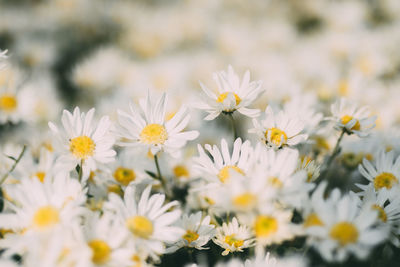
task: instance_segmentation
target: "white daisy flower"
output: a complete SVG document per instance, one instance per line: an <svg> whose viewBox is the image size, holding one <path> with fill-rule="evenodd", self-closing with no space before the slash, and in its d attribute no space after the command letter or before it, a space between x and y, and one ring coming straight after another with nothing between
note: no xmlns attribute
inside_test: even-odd
<svg viewBox="0 0 400 267"><path fill-rule="evenodd" d="M299 171L303 170L306 171L307 175L307 182L312 182L316 180L319 177L320 173L321 166L317 164L315 160L314 160L309 157L305 156L305 157L299 159L298 161L298 165L297 170Z"/></svg>
<svg viewBox="0 0 400 267"><path fill-rule="evenodd" d="M358 259L364 259L368 256L371 249L375 246L383 241L388 237L387 228L379 227L374 227L378 219L378 211L370 209L359 209L359 199L354 195L345 195L333 205L327 205L319 211L318 215L323 225L320 224L310 227L309 235L312 239L312 244L320 253L323 258L328 261L338 261L342 262L348 258L350 254L354 254Z"/></svg>
<svg viewBox="0 0 400 267"><path fill-rule="evenodd" d="M329 196L324 197L325 191L328 184L325 180L318 185L318 186L312 194L306 203L304 203L304 207L302 212L303 218L303 227L306 232L312 227L317 226L323 226L324 223L319 215L321 212L322 214L328 205L331 210L334 204L335 205L341 196L339 189L335 189L331 192Z"/></svg>
<svg viewBox="0 0 400 267"><path fill-rule="evenodd" d="M200 250L207 249L205 246L208 242L215 234L215 226L210 224L210 219L212 219L208 215L203 218L202 212L201 211L190 215L184 214L177 224L177 226L187 231L185 233L181 238L181 239L168 249L168 252L173 252L177 250L182 247L190 247L195 248Z"/></svg>
<svg viewBox="0 0 400 267"><path fill-rule="evenodd" d="M62 147L61 155L56 161L57 166L61 169L69 171L74 169L77 165L81 166L83 173L83 177L88 177L91 171L97 170L97 164L102 164L112 162L116 154L112 147L115 141L111 133L112 124L108 116L102 117L97 126L93 125L94 108L89 110L87 114L81 112L77 106L74 110L73 114L66 110L64 110L61 120L63 125L64 131L60 131L58 127L49 121L49 127L57 137Z"/></svg>
<svg viewBox="0 0 400 267"><path fill-rule="evenodd" d="M165 195L161 194L155 194L150 197L151 186L146 187L141 196L139 201L136 201L135 190L132 186L128 186L125 191L124 200L115 194L110 194L108 202L104 204L104 209L115 213L118 219L131 234L137 245L143 246L152 252L152 256L157 257L155 254L161 254L165 252L165 245L176 242L185 232L179 227L172 226L175 221L177 221L181 213L178 209L168 212L166 211L177 206L179 202L173 201L163 206Z"/></svg>
<svg viewBox="0 0 400 267"><path fill-rule="evenodd" d="M0 228L10 229L16 232L24 230L29 231L40 232L49 230L59 226L72 226L80 221L80 215L86 211L82 206L86 199L85 192L78 181L72 179L67 175L61 174L51 179L46 179L43 183L36 179L25 178L18 184L7 186L7 193L10 197L13 205L9 205L10 211L6 213L0 214Z"/></svg>
<svg viewBox="0 0 400 267"><path fill-rule="evenodd" d="M273 148L278 149L284 146L293 146L305 141L309 135L305 134L302 134L304 127L304 122L292 115L287 114L285 111L274 112L272 108L268 106L265 111L265 119L259 122L257 119L253 119L253 124L255 128L249 130L249 132L257 134L260 140L268 146Z"/></svg>
<svg viewBox="0 0 400 267"><path fill-rule="evenodd" d="M205 145L205 149L211 154L212 159L208 156L202 147L198 144L199 157L195 158L195 167L204 178L216 182L224 183L228 182L230 176L230 172L234 171L244 175L248 171L251 165L251 161L250 158L252 149L249 141L242 142L240 138L235 139L232 155L229 151L228 145L225 139L221 139L221 150L215 145L212 146L208 144Z"/></svg>
<svg viewBox="0 0 400 267"><path fill-rule="evenodd" d="M395 246L400 247L400 242L399 238L400 230L400 197L397 195L390 200L390 195L387 189L383 188L377 192L375 190L373 186L369 185L368 189L363 192L363 196L361 206L361 208L369 208L378 211L378 220L380 224L389 228L391 233L390 238L391 241Z"/></svg>
<svg viewBox="0 0 400 267"><path fill-rule="evenodd" d="M359 166L359 172L367 179L373 184L374 188L378 191L384 188L390 191L390 193L394 192L392 189L398 190L400 188L399 184L400 174L400 155L394 162L394 152L392 151L385 153L384 151L380 151L380 152L373 164L365 158L363 160L363 164ZM364 190L366 190L368 186L366 185L357 184L357 186Z"/></svg>
<svg viewBox="0 0 400 267"><path fill-rule="evenodd" d="M142 115L134 104L130 103L130 114L118 109L118 120L121 128L118 134L121 138L120 145L125 146L143 146L148 147L153 155L162 150L174 156L179 153L179 149L183 147L187 141L194 140L200 134L196 131L188 131L182 132L188 124L190 119L186 106L182 106L176 114L168 121L165 120L167 97L165 92L155 105L151 101L150 93L148 92L146 99L140 99L140 106L144 114Z"/></svg>
<svg viewBox="0 0 400 267"><path fill-rule="evenodd" d="M301 204L308 198L308 192L313 189L314 184L307 182L308 177L305 170L297 170L297 166L299 158L299 154L297 150L286 148L276 151L272 149L266 149L260 145L258 148L260 151L259 161L255 170L254 175L259 176L260 184L271 196L271 198L278 202L287 206L301 208Z"/></svg>
<svg viewBox="0 0 400 267"><path fill-rule="evenodd" d="M239 225L239 224L236 218L233 218L232 221L227 224L224 222L222 226L218 227L217 230L216 236L212 239L214 243L225 249L222 253L223 256L227 256L231 251L232 253L237 251L242 252L246 248L253 246L255 241L252 237L251 231L247 226L243 225Z"/></svg>
<svg viewBox="0 0 400 267"><path fill-rule="evenodd" d="M7 68L0 71L0 124L3 124L7 122L16 123L20 122L24 117L26 115L24 103L27 99L22 96L20 88L21 78L21 73L15 69Z"/></svg>
<svg viewBox="0 0 400 267"><path fill-rule="evenodd" d="M344 131L348 134L354 133L360 137L364 137L368 135L371 129L375 127L376 116L371 116L370 112L368 107L359 107L354 103L344 98L341 98L334 103L331 107L331 111L333 115L332 121L333 119L336 123L336 125L339 129Z"/></svg>
<svg viewBox="0 0 400 267"><path fill-rule="evenodd" d="M247 259L244 264L243 267L303 267L307 266L305 261L302 257L298 256L292 256L284 258L278 258L271 256L269 252L265 253L263 249L262 251L256 251L256 253L255 257L251 259Z"/></svg>
<svg viewBox="0 0 400 267"><path fill-rule="evenodd" d="M268 245L275 244L281 244L283 241L292 239L298 234L299 230L295 225L291 223L292 216L293 216L292 212L288 210L278 209L271 206L264 206L261 210L259 214L253 218L252 227L255 237L256 237L257 247L264 247Z"/></svg>
<svg viewBox="0 0 400 267"><path fill-rule="evenodd" d="M126 245L129 232L123 230L123 229L118 221L112 218L113 214L106 213L100 217L98 213L91 214L83 230L87 244L91 251L91 256L92 266L129 266L131 263L131 255L133 254L134 250L130 248Z"/></svg>
<svg viewBox="0 0 400 267"><path fill-rule="evenodd" d="M201 83L200 84L202 89L209 99L205 100L200 103L196 103L197 107L206 111L209 115L205 117L205 120L213 120L222 113L227 114L231 113L237 110L240 113L249 117L256 117L260 114L258 109L249 109L248 106L252 104L259 96L264 91L261 87L262 83L261 81L256 81L250 82L250 72L247 70L241 83L238 76L233 70L232 66L228 66L228 72L223 71L214 73L213 77L217 85L217 92L214 92Z"/></svg>

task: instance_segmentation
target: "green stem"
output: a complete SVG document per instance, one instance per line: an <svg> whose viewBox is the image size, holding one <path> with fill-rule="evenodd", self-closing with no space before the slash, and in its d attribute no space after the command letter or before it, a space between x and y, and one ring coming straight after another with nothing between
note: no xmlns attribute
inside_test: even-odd
<svg viewBox="0 0 400 267"><path fill-rule="evenodd" d="M158 179L161 183L163 188L166 195L166 196L168 195L166 183L162 176L158 160L158 158L157 153L155 156L154 154L154 159L157 171L157 177Z"/></svg>
<svg viewBox="0 0 400 267"><path fill-rule="evenodd" d="M238 135L236 127L235 121L233 117L233 113L229 113L228 116L230 119L232 125L232 129L234 134L234 142L238 137Z"/></svg>
<svg viewBox="0 0 400 267"><path fill-rule="evenodd" d="M80 166L78 174L78 178L79 182L81 182L83 173L82 169L83 167L83 159L81 159Z"/></svg>
<svg viewBox="0 0 400 267"><path fill-rule="evenodd" d="M26 149L26 145L24 145L22 150L18 157L15 161L13 165L9 171L3 175L0 181L0 185L2 185L5 181L9 175L15 168L23 156L24 154Z"/></svg>
<svg viewBox="0 0 400 267"><path fill-rule="evenodd" d="M329 170L332 163L335 157L339 154L340 150L340 144L346 131L347 130L343 129L337 141L333 151L330 157L328 158L325 169L323 173L325 175L328 171ZM322 175L321 176L322 178Z"/></svg>

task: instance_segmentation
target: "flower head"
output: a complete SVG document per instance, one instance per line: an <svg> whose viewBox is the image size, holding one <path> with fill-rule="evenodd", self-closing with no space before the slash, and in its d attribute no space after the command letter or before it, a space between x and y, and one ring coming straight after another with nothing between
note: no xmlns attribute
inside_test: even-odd
<svg viewBox="0 0 400 267"><path fill-rule="evenodd" d="M187 141L194 140L200 134L196 131L188 131L182 132L189 123L190 116L187 112L187 107L183 106L178 111L170 120L166 120L166 111L167 97L164 93L154 106L148 92L146 99L141 99L140 104L143 113L142 115L134 104L130 104L130 114L118 109L118 119L120 126L119 137L123 140L119 143L123 146L141 146L148 147L153 155L162 150L167 152L174 156L179 153L179 149L183 147Z"/></svg>
<svg viewBox="0 0 400 267"><path fill-rule="evenodd" d="M72 114L68 111L64 110L61 120L63 125L64 131L60 131L58 127L49 121L49 127L56 135L61 145L61 156L55 161L61 170L72 170L78 165L82 165L83 175L84 177L88 177L91 171L97 170L97 164L108 163L113 161L116 153L112 148L114 142L114 138L110 131L112 126L108 116L103 116L97 126L93 125L94 108L89 110L87 114L81 112L77 106Z"/></svg>
<svg viewBox="0 0 400 267"><path fill-rule="evenodd" d="M368 107L359 107L355 104L346 99L342 98L331 105L331 111L333 115L333 120L335 121L338 128L343 130L350 134L354 133L360 137L364 137L368 135L370 130L375 127L376 116L370 116L370 112Z"/></svg>
<svg viewBox="0 0 400 267"><path fill-rule="evenodd" d="M208 99L196 105L198 108L204 110L210 114L204 120L212 120L222 113L231 113L237 110L240 113L249 117L255 117L259 115L259 109L249 109L248 106L252 104L263 91L261 87L262 83L261 81L254 81L250 82L250 72L247 70L241 83L238 76L233 70L232 66L228 66L228 72L223 71L214 73L213 77L217 85L217 92L214 92L201 83L200 84Z"/></svg>

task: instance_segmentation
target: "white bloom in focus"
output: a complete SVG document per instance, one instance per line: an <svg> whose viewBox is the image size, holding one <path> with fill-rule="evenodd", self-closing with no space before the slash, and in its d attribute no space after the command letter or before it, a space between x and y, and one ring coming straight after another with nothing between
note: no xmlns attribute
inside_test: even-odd
<svg viewBox="0 0 400 267"><path fill-rule="evenodd" d="M208 215L203 218L201 210L197 213L189 215L183 213L182 219L178 221L178 226L186 231L179 241L175 243L172 247L168 249L168 252L173 252L182 247L192 247L200 250L208 248L202 247L207 244L210 239L215 235L215 226L210 224L210 219L212 219Z"/></svg>
<svg viewBox="0 0 400 267"><path fill-rule="evenodd" d="M392 151L385 153L384 151L380 151L380 152L373 164L371 162L364 158L362 164L359 165L359 172L367 179L372 183L376 191L386 188L391 193L396 191L400 189L399 185L400 173L400 155L394 162L394 152ZM366 185L357 184L357 186L364 190L365 190L369 187Z"/></svg>
<svg viewBox="0 0 400 267"><path fill-rule="evenodd" d="M109 194L109 201L104 204L104 209L115 213L118 219L131 234L138 246L142 246L148 249L153 253L153 256L158 257L154 254L160 254L165 253L165 245L176 242L185 232L179 227L172 226L175 221L177 221L181 213L178 209L168 212L168 210L177 206L179 202L173 201L163 206L165 195L161 194L155 194L150 197L151 186L148 186L142 193L139 201L136 201L135 190L132 186L128 186L125 191L124 200L115 194Z"/></svg>
<svg viewBox="0 0 400 267"><path fill-rule="evenodd" d="M280 148L284 146L293 146L305 141L309 135L305 134L302 134L305 125L300 119L283 111L275 112L273 110L269 105L265 111L265 119L259 122L257 119L253 119L254 128L249 130L249 132L257 134L260 140L264 143L269 147L276 149Z"/></svg>
<svg viewBox="0 0 400 267"><path fill-rule="evenodd" d="M368 107L359 107L354 103L344 98L339 99L331 106L331 110L333 117L332 119L336 122L336 126L340 129L344 129L348 134L354 133L360 137L364 137L368 135L371 129L375 127L376 116L371 116L370 112Z"/></svg>
<svg viewBox="0 0 400 267"><path fill-rule="evenodd" d="M229 151L228 145L225 139L221 139L221 150L215 145L212 146L208 144L205 145L205 149L211 154L211 159L206 153L202 147L198 144L199 157L195 158L195 167L204 178L216 182L227 183L230 177L230 172L234 171L244 175L248 171L251 162L250 159L252 149L249 141L242 142L240 138L235 139L232 155Z"/></svg>
<svg viewBox="0 0 400 267"><path fill-rule="evenodd" d="M240 225L235 217L229 224L223 223L223 225L217 228L217 233L213 240L214 243L225 249L222 253L223 257L229 254L229 252L235 252L237 251L242 252L246 248L253 246L255 241L252 237L251 231L246 225Z"/></svg>
<svg viewBox="0 0 400 267"><path fill-rule="evenodd" d="M222 113L231 113L237 110L240 113L249 117L256 117L260 114L258 109L249 109L248 106L252 104L263 91L261 87L262 83L261 81L256 81L250 82L250 72L247 70L244 76L242 82L234 71L231 65L228 68L228 72L223 71L214 73L213 77L217 85L217 92L214 92L201 83L200 84L208 98L200 103L196 104L197 107L204 110L210 114L204 120L213 120Z"/></svg>
<svg viewBox="0 0 400 267"><path fill-rule="evenodd" d="M196 131L188 131L182 132L188 124L190 119L186 106L182 106L176 114L169 121L165 121L167 98L165 93L154 105L151 101L150 93L148 92L146 99L140 99L140 106L144 114L142 115L134 104L130 104L130 114L118 109L118 120L121 128L118 134L121 138L120 145L125 146L143 146L148 147L153 155L162 150L175 156L179 153L179 149L183 147L187 141L194 140L200 134Z"/></svg>
<svg viewBox="0 0 400 267"><path fill-rule="evenodd" d="M112 148L115 141L111 133L112 124L108 116L103 116L96 127L93 123L94 109L89 110L87 114L81 112L77 106L72 114L65 109L61 119L64 131L60 131L58 127L49 121L49 127L57 137L62 146L61 156L57 159L56 163L60 169L69 171L74 169L78 165L82 165L83 177L88 177L91 171L97 170L97 164L108 163L114 161L116 153Z"/></svg>

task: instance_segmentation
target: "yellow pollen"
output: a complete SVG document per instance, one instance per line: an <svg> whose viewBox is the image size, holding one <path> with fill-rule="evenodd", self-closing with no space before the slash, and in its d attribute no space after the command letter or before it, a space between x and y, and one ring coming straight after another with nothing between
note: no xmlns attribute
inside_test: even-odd
<svg viewBox="0 0 400 267"><path fill-rule="evenodd" d="M346 222L339 222L332 227L330 231L330 236L335 240L342 246L353 243L357 242L359 234L357 229L352 223Z"/></svg>
<svg viewBox="0 0 400 267"><path fill-rule="evenodd" d="M372 209L378 211L378 218L383 222L387 222L387 215L383 208L380 206L376 204L374 204L373 206L372 204Z"/></svg>
<svg viewBox="0 0 400 267"><path fill-rule="evenodd" d="M391 189L393 185L398 183L398 179L392 173L384 172L375 177L374 182L374 186L376 190L378 190L384 187L388 188L386 189Z"/></svg>
<svg viewBox="0 0 400 267"><path fill-rule="evenodd" d="M305 220L303 224L303 226L307 228L307 227L318 226L323 226L324 224L320 219L317 214L313 213L311 213Z"/></svg>
<svg viewBox="0 0 400 267"><path fill-rule="evenodd" d="M278 230L278 222L275 218L271 216L259 215L256 220L254 225L254 229L257 237L265 238L277 232Z"/></svg>
<svg viewBox="0 0 400 267"><path fill-rule="evenodd" d="M225 99L226 99L229 94L233 94L235 98L236 105L239 105L241 101L241 99L236 93L230 92L226 92L221 94L220 94L217 99L216 101L220 103L223 103Z"/></svg>
<svg viewBox="0 0 400 267"><path fill-rule="evenodd" d="M0 109L1 109L7 112L11 112L15 110L17 106L17 101L15 97L11 95L6 95L8 94L0 96Z"/></svg>
<svg viewBox="0 0 400 267"><path fill-rule="evenodd" d="M154 145L157 144L162 144L167 140L168 136L167 132L164 126L163 126L159 124L150 124L146 126L145 126L141 132L140 135L140 139L142 143Z"/></svg>
<svg viewBox="0 0 400 267"><path fill-rule="evenodd" d="M141 238L145 239L149 239L149 238L153 233L153 225L151 221L145 217L143 216L135 216L128 219L127 218L126 224L127 228L135 235Z"/></svg>
<svg viewBox="0 0 400 267"><path fill-rule="evenodd" d="M113 175L115 180L121 184L125 186L127 186L130 182L135 180L136 176L135 172L131 169L122 167L118 167L115 171Z"/></svg>
<svg viewBox="0 0 400 267"><path fill-rule="evenodd" d="M209 205L210 205L210 206L215 204L215 201L212 199L208 197L204 197L205 202Z"/></svg>
<svg viewBox="0 0 400 267"><path fill-rule="evenodd" d="M173 168L173 172L176 177L183 177L188 178L189 176L189 172L187 168L185 166L181 165L178 165Z"/></svg>
<svg viewBox="0 0 400 267"><path fill-rule="evenodd" d="M135 254L131 257L131 259L134 263L136 265L131 266L134 267L139 267L143 266L141 264L141 259L139 255Z"/></svg>
<svg viewBox="0 0 400 267"><path fill-rule="evenodd" d="M60 219L59 217L59 213L57 209L51 206L46 206L39 208L35 213L33 219L33 225L40 229L44 229L52 226L58 223Z"/></svg>
<svg viewBox="0 0 400 267"><path fill-rule="evenodd" d="M321 136L319 136L315 138L316 144L317 147L322 149L329 150L330 150L330 146L327 140L323 137Z"/></svg>
<svg viewBox="0 0 400 267"><path fill-rule="evenodd" d="M46 176L45 172L42 172L40 171L36 173L36 175L35 173L33 177L36 177L39 181L43 183L44 182L45 174Z"/></svg>
<svg viewBox="0 0 400 267"><path fill-rule="evenodd" d="M277 177L269 177L268 179L268 183L272 186L278 188L282 188L283 186L283 184L281 180Z"/></svg>
<svg viewBox="0 0 400 267"><path fill-rule="evenodd" d="M110 258L111 250L107 243L102 240L98 239L91 240L88 244L92 251L92 259L93 263L98 264L103 264L107 262Z"/></svg>
<svg viewBox="0 0 400 267"><path fill-rule="evenodd" d="M226 243L230 246L235 246L233 247L238 248L242 246L243 246L244 242L244 240L238 239L236 238L234 234L230 235L229 235L225 237L225 243Z"/></svg>
<svg viewBox="0 0 400 267"><path fill-rule="evenodd" d="M194 241L198 239L199 235L199 234L193 231L189 230L187 230L187 232L181 237L186 240L189 244Z"/></svg>
<svg viewBox="0 0 400 267"><path fill-rule="evenodd" d="M237 207L242 209L254 207L253 206L256 204L257 198L254 194L250 193L243 193L243 194L236 196L233 200L233 204Z"/></svg>
<svg viewBox="0 0 400 267"><path fill-rule="evenodd" d="M274 127L269 129L264 134L266 139L274 144L274 145L279 146L286 144L288 138L285 132L277 128ZM270 141L268 138L269 134L270 136Z"/></svg>
<svg viewBox="0 0 400 267"><path fill-rule="evenodd" d="M233 165L229 165L224 167L219 171L218 176L219 180L223 183L226 183L230 177L230 173L229 173L231 170L236 171L236 172L241 174L244 175L243 169L242 171L239 167Z"/></svg>
<svg viewBox="0 0 400 267"><path fill-rule="evenodd" d="M80 136L74 138L70 140L70 150L74 156L80 159L87 159L88 157L93 155L95 148L95 144L93 140L87 136Z"/></svg>
<svg viewBox="0 0 400 267"><path fill-rule="evenodd" d="M120 185L116 184L111 184L107 186L107 192L110 193L114 193L120 196L123 196L124 193Z"/></svg>
<svg viewBox="0 0 400 267"><path fill-rule="evenodd" d="M373 155L371 153L367 153L366 155L365 153L365 158L370 161L374 160L373 159Z"/></svg>
<svg viewBox="0 0 400 267"><path fill-rule="evenodd" d="M341 118L341 122L344 126L345 125L350 122L350 121L354 119L352 116L346 115ZM361 126L359 121L356 118L356 123L354 125L350 130L354 130L358 131L360 130L360 126Z"/></svg>

